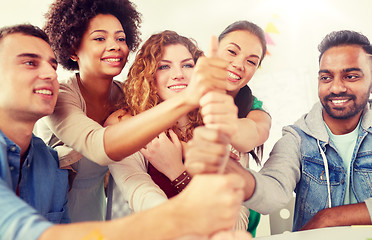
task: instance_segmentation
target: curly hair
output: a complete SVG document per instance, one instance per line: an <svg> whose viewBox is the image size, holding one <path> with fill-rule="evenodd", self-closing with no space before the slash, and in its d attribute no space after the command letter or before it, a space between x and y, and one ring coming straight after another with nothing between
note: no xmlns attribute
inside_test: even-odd
<svg viewBox="0 0 372 240"><path fill-rule="evenodd" d="M203 53L197 46L196 41L180 35L173 31L166 30L162 32L152 35L143 45L137 54L133 64L129 70L128 77L124 84L124 92L125 100L123 108L132 115L136 115L155 106L162 101L157 93L157 88L155 82L155 75L160 61L164 52L165 47L169 45L180 44L184 45L188 49L192 56L195 63L196 63L199 57L203 55ZM188 116L190 123L187 127L186 136L181 136L177 134L181 140L188 141L192 136L192 130L196 127L202 125L202 119L198 109L189 113Z"/></svg>
<svg viewBox="0 0 372 240"><path fill-rule="evenodd" d="M79 48L83 36L89 25L90 20L99 14L110 14L116 17L120 22L126 35L126 42L130 51L135 51L139 45L140 39L139 27L141 22L141 16L130 1L126 0L56 0L50 7L49 11L46 14L46 23L44 27L44 30L49 37L52 47L57 57L58 62L65 68L68 70L79 70L78 64L70 59L70 56Z"/></svg>

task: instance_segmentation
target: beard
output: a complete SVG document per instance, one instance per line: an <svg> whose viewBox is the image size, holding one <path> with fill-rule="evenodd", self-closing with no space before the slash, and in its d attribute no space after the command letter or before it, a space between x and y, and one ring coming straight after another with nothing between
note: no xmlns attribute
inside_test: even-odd
<svg viewBox="0 0 372 240"><path fill-rule="evenodd" d="M363 111L368 101L369 95L369 91L368 94L364 96L361 96L359 103L357 102L358 98L354 95L344 93L342 94L332 94L325 96L321 102L321 103L327 114L331 117L335 119L348 119L353 117L357 115L362 111ZM346 97L350 99L349 101L353 101L353 103L351 106L343 107L331 107L329 104L329 99L331 98L335 98L338 97Z"/></svg>

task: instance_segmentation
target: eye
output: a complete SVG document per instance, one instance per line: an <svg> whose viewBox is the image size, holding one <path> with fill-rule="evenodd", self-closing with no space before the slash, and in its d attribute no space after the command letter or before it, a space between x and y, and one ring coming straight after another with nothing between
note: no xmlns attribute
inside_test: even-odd
<svg viewBox="0 0 372 240"><path fill-rule="evenodd" d="M27 60L22 63L25 64L27 66L33 67L37 67L38 66L38 62L34 60Z"/></svg>
<svg viewBox="0 0 372 240"><path fill-rule="evenodd" d="M251 60L247 60L248 64L255 66L257 65L257 62Z"/></svg>
<svg viewBox="0 0 372 240"><path fill-rule="evenodd" d="M103 37L98 37L94 38L95 41L99 41L100 42L105 40L105 38Z"/></svg>
<svg viewBox="0 0 372 240"><path fill-rule="evenodd" d="M171 67L168 65L160 65L158 68L158 70L163 70L168 69Z"/></svg>
<svg viewBox="0 0 372 240"><path fill-rule="evenodd" d="M360 76L356 74L350 74L345 76L345 80L352 81L356 81L361 78L360 77Z"/></svg>
<svg viewBox="0 0 372 240"><path fill-rule="evenodd" d="M124 37L119 37L117 40L121 42L126 42L126 38Z"/></svg>
<svg viewBox="0 0 372 240"><path fill-rule="evenodd" d="M184 64L183 67L186 68L194 68L194 64L188 63L189 64Z"/></svg>
<svg viewBox="0 0 372 240"><path fill-rule="evenodd" d="M319 81L325 82L329 82L333 79L329 76L320 76L318 77Z"/></svg>
<svg viewBox="0 0 372 240"><path fill-rule="evenodd" d="M233 50L228 50L229 53L233 55L236 55L236 52Z"/></svg>

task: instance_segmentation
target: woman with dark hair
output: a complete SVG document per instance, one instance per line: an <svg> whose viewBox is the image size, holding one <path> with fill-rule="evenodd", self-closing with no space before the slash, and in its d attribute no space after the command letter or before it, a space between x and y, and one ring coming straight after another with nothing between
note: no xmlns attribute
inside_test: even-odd
<svg viewBox="0 0 372 240"><path fill-rule="evenodd" d="M231 142L231 159L239 161L228 161L241 163L232 165L227 163L226 172L234 172L236 168L241 169L241 165L245 170L249 168L249 152L259 165L260 161L260 155L262 155L262 145L268 138L271 125L271 120L270 116L262 107L262 102L253 96L252 92L247 84L251 79L262 62L266 53L266 42L263 30L255 24L247 21L237 21L228 26L220 35L217 56L229 63L228 68L228 73L226 93L220 92L212 91L203 96L200 102L201 107L201 111L205 125L210 128L220 128L225 134L230 136ZM195 170L193 170L193 161L186 162L187 168L191 173L198 173L202 167L202 172L210 173L219 171L220 162L206 164L201 166L199 161L195 166ZM252 211L249 220L249 230L254 234L260 218L258 213ZM229 113L230 109L226 104L228 97L227 95L234 98L235 105L238 109L238 118ZM258 151L253 151L253 149L258 149Z"/></svg>
<svg viewBox="0 0 372 240"><path fill-rule="evenodd" d="M209 72L204 70L196 71L193 83L189 85L189 90L180 95L176 101L165 102L152 109L129 120L105 128L102 126L110 114L117 109L118 104L124 96L122 89L122 83L113 80L122 70L126 63L129 52L135 50L139 42L138 27L140 20L140 15L128 0L57 0L51 6L47 14L47 21L44 29L49 36L58 61L65 68L69 70L78 70L76 74L69 79L60 81L60 92L54 113L41 121L37 127L38 134L50 146L58 151L60 159L60 166L71 170L70 178L72 183L69 195L69 211L72 221L101 220L105 219L106 203L104 191L104 177L108 169L108 164L122 159L139 150L160 133L171 126L181 116L198 107L199 99L207 92L214 89L224 89L226 72L225 65L214 59L214 71ZM168 118L156 121L168 112ZM207 58L203 64L209 66Z"/></svg>

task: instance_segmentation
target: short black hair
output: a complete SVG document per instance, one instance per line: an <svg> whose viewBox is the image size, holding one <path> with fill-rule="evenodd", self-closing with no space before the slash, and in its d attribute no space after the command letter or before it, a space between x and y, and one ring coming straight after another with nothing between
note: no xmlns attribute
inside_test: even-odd
<svg viewBox="0 0 372 240"><path fill-rule="evenodd" d="M339 31L334 31L326 35L319 45L318 44L318 49L320 52L319 61L319 63L325 51L326 52L329 48L345 45L357 45L361 46L366 53L372 55L372 47L370 42L368 38L364 35L360 33L354 31L348 30L343 30Z"/></svg>
<svg viewBox="0 0 372 240"><path fill-rule="evenodd" d="M29 24L17 24L19 25L8 26L0 28L0 41L5 37L8 35L18 33L39 38L50 44L48 36L46 34L43 30L36 26Z"/></svg>
<svg viewBox="0 0 372 240"><path fill-rule="evenodd" d="M126 42L130 51L135 51L139 44L140 40L139 26L141 22L141 16L129 0L56 0L50 7L50 8L46 15L46 22L44 29L51 41L52 48L56 54L58 62L65 68L69 70L78 70L78 64L70 59L70 57L80 46L81 40L88 27L90 20L99 14L109 14L115 16L120 22L126 35Z"/></svg>

